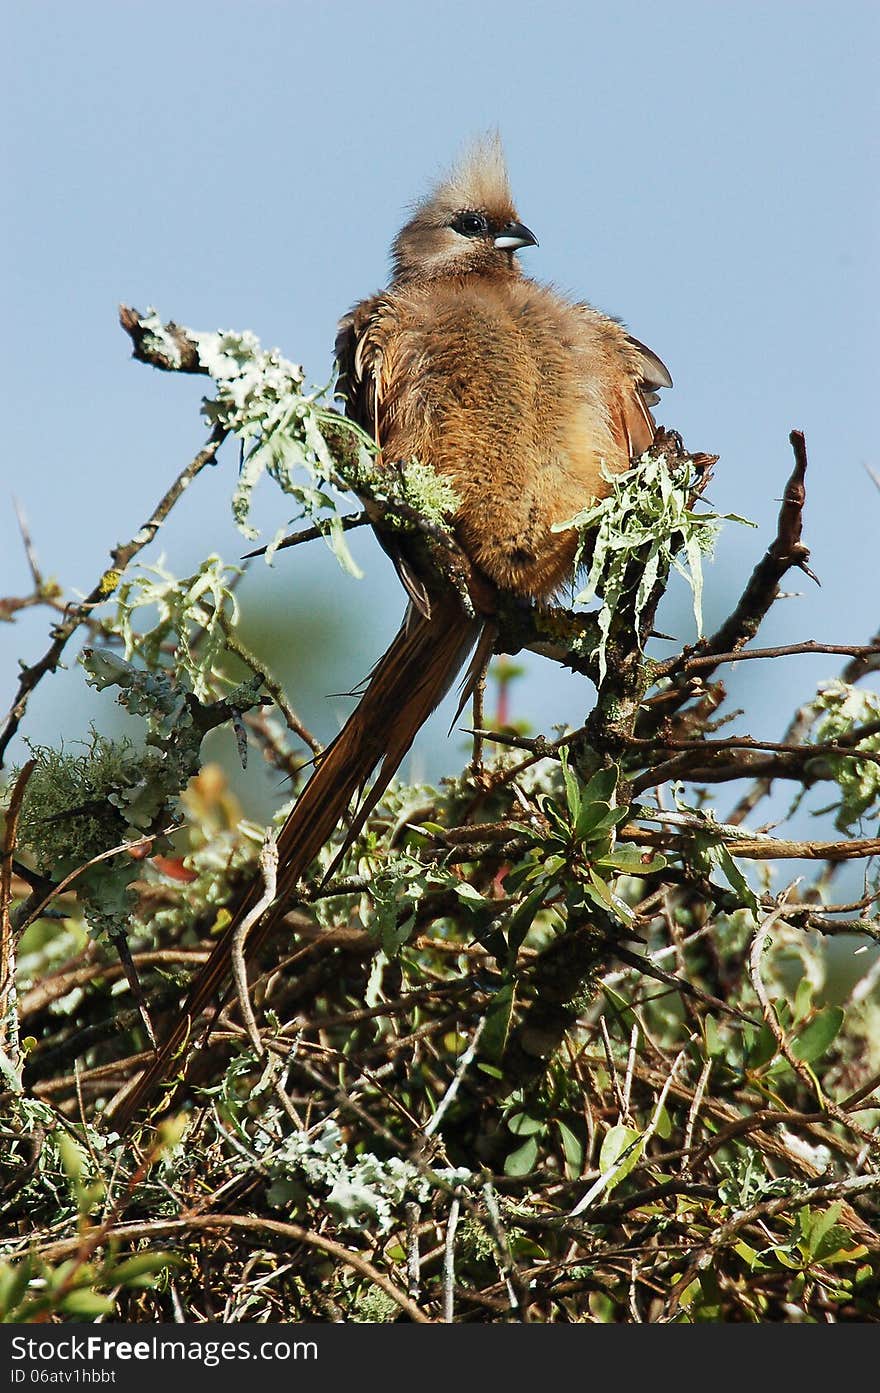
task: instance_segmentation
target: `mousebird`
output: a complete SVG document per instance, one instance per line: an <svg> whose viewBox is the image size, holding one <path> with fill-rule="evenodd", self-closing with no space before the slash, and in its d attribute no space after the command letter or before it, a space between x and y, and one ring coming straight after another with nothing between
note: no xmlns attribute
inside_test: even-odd
<svg viewBox="0 0 880 1393"><path fill-rule="evenodd" d="M376 779L348 827L343 852L351 845L399 767L420 728L445 695L476 645L471 684L493 648L492 602L500 590L534 602L547 599L571 578L578 540L576 530L551 530L609 492L605 473L625 471L655 440L651 407L672 380L663 362L615 320L523 275L517 254L538 242L514 207L500 141L490 136L475 143L455 167L415 208L392 245L392 278L387 288L356 305L339 324L336 348L339 393L347 415L374 438L380 462L389 466L418 459L450 482L457 499L453 533L469 564L470 614L454 589L420 575L394 535L379 533L411 598L404 624L372 672L355 710L321 758L277 838L278 866L275 902L250 930L244 952L252 957L295 898L296 887L377 766ZM113 1123L121 1131L158 1088L201 1015L228 980L235 933L264 893L258 876L233 909L232 920L193 982L181 1014L143 1074L113 1112Z"/></svg>

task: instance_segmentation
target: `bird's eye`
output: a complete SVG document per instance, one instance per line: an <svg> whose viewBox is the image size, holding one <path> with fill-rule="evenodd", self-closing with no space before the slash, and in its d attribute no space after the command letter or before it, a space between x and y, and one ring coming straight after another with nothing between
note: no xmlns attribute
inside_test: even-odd
<svg viewBox="0 0 880 1393"><path fill-rule="evenodd" d="M469 237L485 235L489 229L486 217L482 214L474 212L466 212L457 215L452 224L453 229L462 235Z"/></svg>

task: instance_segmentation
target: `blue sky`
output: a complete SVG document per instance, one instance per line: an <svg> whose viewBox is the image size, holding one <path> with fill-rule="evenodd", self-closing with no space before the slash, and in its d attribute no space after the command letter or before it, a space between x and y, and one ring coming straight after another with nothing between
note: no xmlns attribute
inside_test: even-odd
<svg viewBox="0 0 880 1393"><path fill-rule="evenodd" d="M351 302L385 283L388 244L412 201L474 133L497 124L505 142L520 213L542 244L524 255L527 272L619 316L668 363L676 384L658 413L692 447L721 455L711 502L756 520L759 532L728 527L707 575L706 623L721 619L770 538L790 464L789 429L804 429L811 459L805 532L822 590L798 576L762 633L768 643L809 638L862 642L880 626L876 565L880 496L864 466L879 468L875 423L878 330L877 5L852 3L543 3L235 3L47 3L11 6L4 23L3 387L5 400L0 496L0 594L22 593L29 584L10 501L21 500L42 562L69 588L87 591L104 567L110 545L131 535L202 440L199 381L159 375L131 361L115 312L120 300L200 328L246 327L303 364L316 383L329 377L335 321ZM357 549L370 577L359 585L343 576L318 546L296 551L241 591L253 630L269 623L294 703L327 735L348 708L323 696L351 688L396 628L403 601L389 562L362 537ZM244 548L228 517L235 464L232 451L197 483L150 554L183 574L210 550L234 561ZM746 664L729 681L734 704L749 699L751 733L778 739L790 710L836 670L833 659L797 659L762 670ZM534 659L515 706L537 726L583 719L593 690ZM74 672L46 682L34 699L27 729L37 740L77 737L97 709ZM45 648L49 616L33 611L0 632L3 710L14 692L16 658L35 659ZM304 661L285 645L285 612L311 623ZM438 722L420 757L433 770L454 762ZM283 499L266 489L258 514L269 535L287 519ZM684 640L693 637L683 594L665 624ZM321 660L321 632L331 621L346 637Z"/></svg>

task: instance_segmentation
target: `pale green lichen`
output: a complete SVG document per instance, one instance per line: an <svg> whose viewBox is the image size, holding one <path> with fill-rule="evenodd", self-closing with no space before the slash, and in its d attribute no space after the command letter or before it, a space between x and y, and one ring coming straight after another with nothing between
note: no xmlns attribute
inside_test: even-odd
<svg viewBox="0 0 880 1393"><path fill-rule="evenodd" d="M106 622L106 628L123 639L126 660L138 655L150 669L161 665L163 650L173 641L175 661L186 674L199 701L208 699L219 662L225 652L224 627L236 625L239 610L231 584L241 569L225 564L217 555L211 554L192 576L177 578L165 567L163 557L153 566L134 571L123 579L118 587L116 614ZM153 626L143 631L135 628L135 617L154 607L158 616Z"/></svg>
<svg viewBox="0 0 880 1393"><path fill-rule="evenodd" d="M880 812L880 763L872 759L858 759L857 751L880 755L880 733L875 733L859 741L852 753L822 756L841 791L841 800L837 811L836 826L843 832L849 831L861 818ZM821 685L813 705L822 715L815 728L814 739L816 743L832 742L849 735L853 730L880 720L880 694L855 687L840 680L832 680Z"/></svg>
<svg viewBox="0 0 880 1393"><path fill-rule="evenodd" d="M175 368L181 365L181 352L180 345L168 331L161 318L153 307L148 307L147 312L141 316L139 322L142 332L142 346L147 355L166 360L170 367Z"/></svg>
<svg viewBox="0 0 880 1393"><path fill-rule="evenodd" d="M436 472L430 465L414 458L400 467L398 474L401 496L418 514L430 522L440 525L447 524L459 507L460 500L451 482Z"/></svg>
<svg viewBox="0 0 880 1393"><path fill-rule="evenodd" d="M126 844L150 837L152 851L167 849L166 833L178 815L178 797L199 766L200 745L207 730L229 718L230 710L244 710L257 701L258 678L237 687L219 707L195 702L186 675L136 669L113 653L85 649L81 660L90 684L99 689L118 687L120 704L145 721L145 749L137 749L127 740L110 740L92 730L89 739L72 748L31 747L36 764L27 783L19 824L19 846L33 856L37 869L57 883L76 870L76 889L92 933L118 933L126 927L134 906L130 885L139 875L140 863L123 850Z"/></svg>
<svg viewBox="0 0 880 1393"><path fill-rule="evenodd" d="M601 682L607 671L607 644L613 617L624 599L633 599L635 629L655 586L673 566L691 587L697 634L702 633L702 557L711 555L722 519L754 525L733 514L718 515L709 511L697 512L689 505L695 482L695 473L688 462L671 468L664 453L646 453L626 473L604 474L611 488L607 496L553 529L558 532L574 527L581 533L575 564L578 568L587 550L591 561L586 583L577 595L574 603L587 604L598 596L602 603L598 613L599 639L592 655L597 659ZM634 592L628 574L632 562L638 562L639 576Z"/></svg>
<svg viewBox="0 0 880 1393"><path fill-rule="evenodd" d="M281 1208L304 1198L304 1181L310 1194L318 1190L325 1191L323 1202L343 1226L351 1228L366 1228L375 1233L388 1233L400 1220L400 1209L406 1199L425 1205L438 1188L434 1180L410 1162L395 1156L383 1159L365 1151L349 1162L346 1144L337 1122L327 1119L315 1131L290 1134L262 1160L272 1180L267 1196L271 1204ZM443 1167L431 1173L443 1184L452 1187L472 1180L471 1172L460 1168Z"/></svg>
<svg viewBox="0 0 880 1393"><path fill-rule="evenodd" d="M303 392L304 369L284 358L277 349L264 350L252 332L187 333L198 345L199 359L216 383L216 396L203 402L203 413L212 425L222 427L238 437L242 445L240 475L232 500L233 517L244 535L254 540L259 534L249 521L253 490L265 472L299 505L299 515L318 525L339 562L351 574L359 578L362 573L350 554L337 510L344 491L336 488L337 465L324 434L327 426L348 429L354 434L364 468L368 465L372 444L357 428L324 405L328 388Z"/></svg>

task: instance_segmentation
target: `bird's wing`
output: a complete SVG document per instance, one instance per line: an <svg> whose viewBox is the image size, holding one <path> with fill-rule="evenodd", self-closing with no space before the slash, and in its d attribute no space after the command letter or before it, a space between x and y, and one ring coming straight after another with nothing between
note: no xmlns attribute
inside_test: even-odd
<svg viewBox="0 0 880 1393"><path fill-rule="evenodd" d="M381 339L376 333L383 296L376 295L359 303L339 321L335 343L335 354L338 371L336 395L344 404L345 414L376 440L377 444L381 443L378 431L381 401L382 351Z"/></svg>
<svg viewBox="0 0 880 1393"><path fill-rule="evenodd" d="M638 385L647 406L655 405L659 400L659 389L672 387L673 383L670 373L663 361L644 344L628 333L626 337L629 348L635 351L635 360L641 374Z"/></svg>
<svg viewBox="0 0 880 1393"><path fill-rule="evenodd" d="M657 427L650 408L658 402L660 388L672 387L672 378L664 362L643 343L628 333L619 321L603 314L587 302L580 302L575 306L580 322L583 346L590 376L595 371L599 378L611 432L618 446L627 459L637 458L653 445Z"/></svg>
<svg viewBox="0 0 880 1393"><path fill-rule="evenodd" d="M387 298L380 294L358 304L338 323L335 349L338 372L336 395L344 402L345 414L370 435L381 449L388 428L397 410L397 402L389 384L399 378L393 371L393 333L389 330L393 320ZM376 528L376 534L381 544L391 558L408 596L418 612L427 619L431 613L430 597L424 584L408 561L397 538Z"/></svg>
<svg viewBox="0 0 880 1393"><path fill-rule="evenodd" d="M618 397L618 430L632 461L651 448L658 430L650 409L660 401L660 387L673 387L673 380L663 359L631 334L624 333L624 356L628 371L622 377Z"/></svg>

